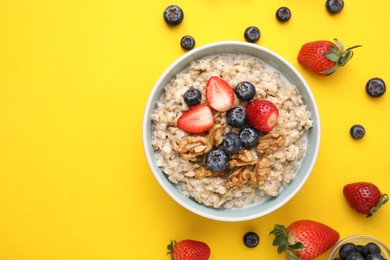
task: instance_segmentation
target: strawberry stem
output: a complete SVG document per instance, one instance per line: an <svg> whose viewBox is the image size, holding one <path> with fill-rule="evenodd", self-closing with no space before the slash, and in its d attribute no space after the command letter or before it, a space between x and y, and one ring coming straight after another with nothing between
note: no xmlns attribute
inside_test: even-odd
<svg viewBox="0 0 390 260"><path fill-rule="evenodd" d="M388 202L389 198L387 194L382 194L376 206L372 208L370 212L366 217L371 217L374 213L378 211L381 206Z"/></svg>
<svg viewBox="0 0 390 260"><path fill-rule="evenodd" d="M333 62L335 62L335 66L329 69L323 71L320 73L327 74L331 74L335 72L338 68L344 66L354 55L353 49L360 47L362 47L362 45L356 45L348 48L344 50L344 46L343 45L339 40L335 38L334 40L337 46L337 47L333 45L330 45L330 51L326 52L323 53L323 55Z"/></svg>

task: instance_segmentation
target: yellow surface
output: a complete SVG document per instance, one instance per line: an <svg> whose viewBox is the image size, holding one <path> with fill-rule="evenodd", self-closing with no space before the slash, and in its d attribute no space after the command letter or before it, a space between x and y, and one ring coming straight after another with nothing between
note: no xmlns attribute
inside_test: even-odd
<svg viewBox="0 0 390 260"><path fill-rule="evenodd" d="M329 15L325 9L325 1L303 0L282 1L240 0L212 0L142 1L104 0L23 1L1 0L0 5L0 260L139 259L167 259L166 246L171 239L194 239L206 241L211 246L213 260L256 259L284 259L271 244L272 238L269 234L275 223L287 225L297 219L313 219L329 225L339 231L342 237L358 233L372 234L390 245L390 205L386 205L371 220L357 214L347 206L342 194L344 184L356 181L371 181L390 194L389 126L390 106L390 92L377 99L370 99L365 92L365 83L370 77L379 76L389 83L390 56L388 35L390 4L387 0L371 1L346 1L344 10L338 15ZM161 189L151 173L144 157L141 137L143 110L152 87L162 73L173 61L184 53L179 44L180 37L188 33L196 39L196 46L223 40L244 40L243 32L250 24L261 28L262 36L258 44L277 52L291 62L303 75L309 84L318 103L322 125L320 153L313 172L303 189L289 202L274 213L254 220L238 223L217 222L194 215L177 204ZM326 39L331 41L335 36L347 46L362 44L349 64L330 77L321 78L312 75L297 64L296 57L300 46L307 41ZM183 23L174 28L168 27L162 19L163 9L173 3L181 6L186 14ZM250 229L261 236L260 245L253 249L245 248L241 237ZM293 18L285 24L277 23L274 12L281 6L289 6ZM356 123L364 124L367 133L363 140L355 141L349 136L349 128Z"/></svg>

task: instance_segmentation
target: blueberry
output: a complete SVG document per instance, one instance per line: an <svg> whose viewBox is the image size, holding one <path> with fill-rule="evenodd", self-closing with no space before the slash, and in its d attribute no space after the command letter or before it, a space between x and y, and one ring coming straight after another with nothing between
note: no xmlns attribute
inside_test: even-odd
<svg viewBox="0 0 390 260"><path fill-rule="evenodd" d="M254 26L251 26L247 28L244 33L244 38L245 36L246 41L253 43L258 41L260 38L261 34L260 29Z"/></svg>
<svg viewBox="0 0 390 260"><path fill-rule="evenodd" d="M344 6L344 1L342 0L327 0L326 3L326 8L329 13L334 14L341 12Z"/></svg>
<svg viewBox="0 0 390 260"><path fill-rule="evenodd" d="M245 127L240 130L239 135L240 138L244 147L249 148L255 145L258 141L260 137L258 131L250 127Z"/></svg>
<svg viewBox="0 0 390 260"><path fill-rule="evenodd" d="M378 78L371 78L366 84L366 91L368 94L369 95L373 97L379 97L383 95L385 93L386 89L386 85L384 81L382 79Z"/></svg>
<svg viewBox="0 0 390 260"><path fill-rule="evenodd" d="M259 243L260 239L258 235L254 232L250 231L251 232L248 232L244 235L243 240L244 243L247 247L252 248L256 247Z"/></svg>
<svg viewBox="0 0 390 260"><path fill-rule="evenodd" d="M374 242L370 242L366 244L365 247L366 248L368 253L371 254L381 254L381 250L379 246L375 243Z"/></svg>
<svg viewBox="0 0 390 260"><path fill-rule="evenodd" d="M180 43L182 48L186 50L190 50L194 48L195 44L195 41L193 37L189 35L187 35L182 37Z"/></svg>
<svg viewBox="0 0 390 260"><path fill-rule="evenodd" d="M284 22L288 21L291 17L291 12L289 8L285 7L281 7L277 10L276 15L276 17L278 21L283 22Z"/></svg>
<svg viewBox="0 0 390 260"><path fill-rule="evenodd" d="M240 128L244 126L247 122L247 116L245 111L246 110L240 107L234 107L227 111L226 115L226 119L228 124L233 127Z"/></svg>
<svg viewBox="0 0 390 260"><path fill-rule="evenodd" d="M348 260L364 260L364 257L360 254L357 252L352 252L352 253L348 255L345 259Z"/></svg>
<svg viewBox="0 0 390 260"><path fill-rule="evenodd" d="M242 147L242 142L237 133L232 132L228 132L224 137L221 144L224 150L227 154L234 154L240 151Z"/></svg>
<svg viewBox="0 0 390 260"><path fill-rule="evenodd" d="M201 98L201 92L198 90L194 88L190 88L184 93L183 97L186 104L191 107L192 106L199 104L200 104Z"/></svg>
<svg viewBox="0 0 390 260"><path fill-rule="evenodd" d="M370 254L364 259L367 260L385 260L385 259L382 255L378 254Z"/></svg>
<svg viewBox="0 0 390 260"><path fill-rule="evenodd" d="M163 13L163 17L166 23L170 25L177 25L181 23L184 17L184 13L182 9L179 6L175 5L170 5L165 9Z"/></svg>
<svg viewBox="0 0 390 260"><path fill-rule="evenodd" d="M355 244L348 242L350 243L346 243L341 246L339 250L339 256L343 259L347 258L351 253L355 252Z"/></svg>
<svg viewBox="0 0 390 260"><path fill-rule="evenodd" d="M211 171L216 172L221 172L225 170L227 168L228 164L228 157L226 153L223 150L217 149L211 151L207 154L206 161L207 168Z"/></svg>
<svg viewBox="0 0 390 260"><path fill-rule="evenodd" d="M356 245L355 250L360 253L363 257L366 257L368 253L367 252L366 248L362 245Z"/></svg>
<svg viewBox="0 0 390 260"><path fill-rule="evenodd" d="M256 92L255 88L253 84L247 81L243 81L238 84L235 89L235 93L238 98L243 101L249 101L255 97Z"/></svg>
<svg viewBox="0 0 390 260"><path fill-rule="evenodd" d="M365 130L363 126L358 124L353 125L350 129L350 135L355 139L359 139L363 138L365 134Z"/></svg>

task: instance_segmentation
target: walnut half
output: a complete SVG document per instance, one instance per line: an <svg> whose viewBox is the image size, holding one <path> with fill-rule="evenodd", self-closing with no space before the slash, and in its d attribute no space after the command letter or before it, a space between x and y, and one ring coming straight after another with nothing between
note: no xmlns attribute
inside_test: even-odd
<svg viewBox="0 0 390 260"><path fill-rule="evenodd" d="M283 146L286 140L283 131L280 130L276 132L270 132L260 138L259 143L256 148L256 151L260 154L270 154L277 151L279 148Z"/></svg>
<svg viewBox="0 0 390 260"><path fill-rule="evenodd" d="M251 151L246 149L242 149L240 152L231 156L229 162L229 169L234 169L232 168L239 167L249 165L253 165L257 163L258 159L255 153L251 152Z"/></svg>
<svg viewBox="0 0 390 260"><path fill-rule="evenodd" d="M215 125L211 130L210 128L208 135L204 136L199 135L195 136L192 135L188 136L178 144L175 142L173 142L173 146L175 150L180 154L183 159L190 161L196 161L198 156L208 153L213 147L219 145L222 141L223 136L224 132L222 125Z"/></svg>
<svg viewBox="0 0 390 260"><path fill-rule="evenodd" d="M265 182L270 172L270 163L269 159L265 158L261 158L254 167L250 166L242 167L239 168L230 175L228 179L225 183L225 187L228 189L238 189L244 186L245 184L249 184L254 187L259 187L265 184Z"/></svg>

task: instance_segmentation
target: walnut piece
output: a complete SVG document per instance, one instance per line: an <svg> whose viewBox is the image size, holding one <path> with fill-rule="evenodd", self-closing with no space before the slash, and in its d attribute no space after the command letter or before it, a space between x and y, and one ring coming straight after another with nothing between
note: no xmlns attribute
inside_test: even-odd
<svg viewBox="0 0 390 260"><path fill-rule="evenodd" d="M286 140L285 136L281 130L277 131L279 132L270 132L268 133L264 136L260 138L259 143L256 148L256 151L260 154L270 154L276 151L281 147L283 146Z"/></svg>
<svg viewBox="0 0 390 260"><path fill-rule="evenodd" d="M228 179L225 183L225 187L228 189L238 189L242 187L246 184L250 184L253 187L259 187L265 184L265 182L270 172L270 164L269 159L265 158L261 158L257 163L255 167L249 166L239 168L230 175Z"/></svg>
<svg viewBox="0 0 390 260"><path fill-rule="evenodd" d="M250 167L240 167L230 175L229 176L228 180L225 183L225 187L228 189L238 189L245 185L249 181L251 172L252 171L248 168Z"/></svg>
<svg viewBox="0 0 390 260"><path fill-rule="evenodd" d="M200 167L195 170L195 176L193 176L197 179L201 179L202 178L211 176L215 177L219 176L223 176L226 174L223 172L215 172L211 171L204 167Z"/></svg>
<svg viewBox="0 0 390 260"><path fill-rule="evenodd" d="M211 128L207 136L208 142L209 140L209 145L213 146L217 146L222 142L224 134L224 128L223 126L218 124L218 125L213 126L213 128Z"/></svg>
<svg viewBox="0 0 390 260"><path fill-rule="evenodd" d="M198 156L208 152L208 151L213 147L209 148L207 138L203 136L187 136L185 139L178 144L175 142L173 142L173 146L176 151L180 154L183 159L191 161L195 161L197 157Z"/></svg>
<svg viewBox="0 0 390 260"><path fill-rule="evenodd" d="M249 165L253 165L257 163L258 159L256 155L249 150L245 149L243 149L238 153L234 154L230 157L229 164L228 168L231 169L238 167Z"/></svg>
<svg viewBox="0 0 390 260"><path fill-rule="evenodd" d="M208 153L213 147L218 145L222 142L224 131L223 127L220 125L215 125L209 132L206 136L196 135L190 135L188 136L178 144L179 143L173 142L174 150L180 154L183 159L190 161L196 161L198 156Z"/></svg>
<svg viewBox="0 0 390 260"><path fill-rule="evenodd" d="M251 180L252 187L253 186L257 186L259 187L265 184L265 182L270 172L270 163L269 159L265 158L262 158L256 165L253 171L253 177Z"/></svg>

